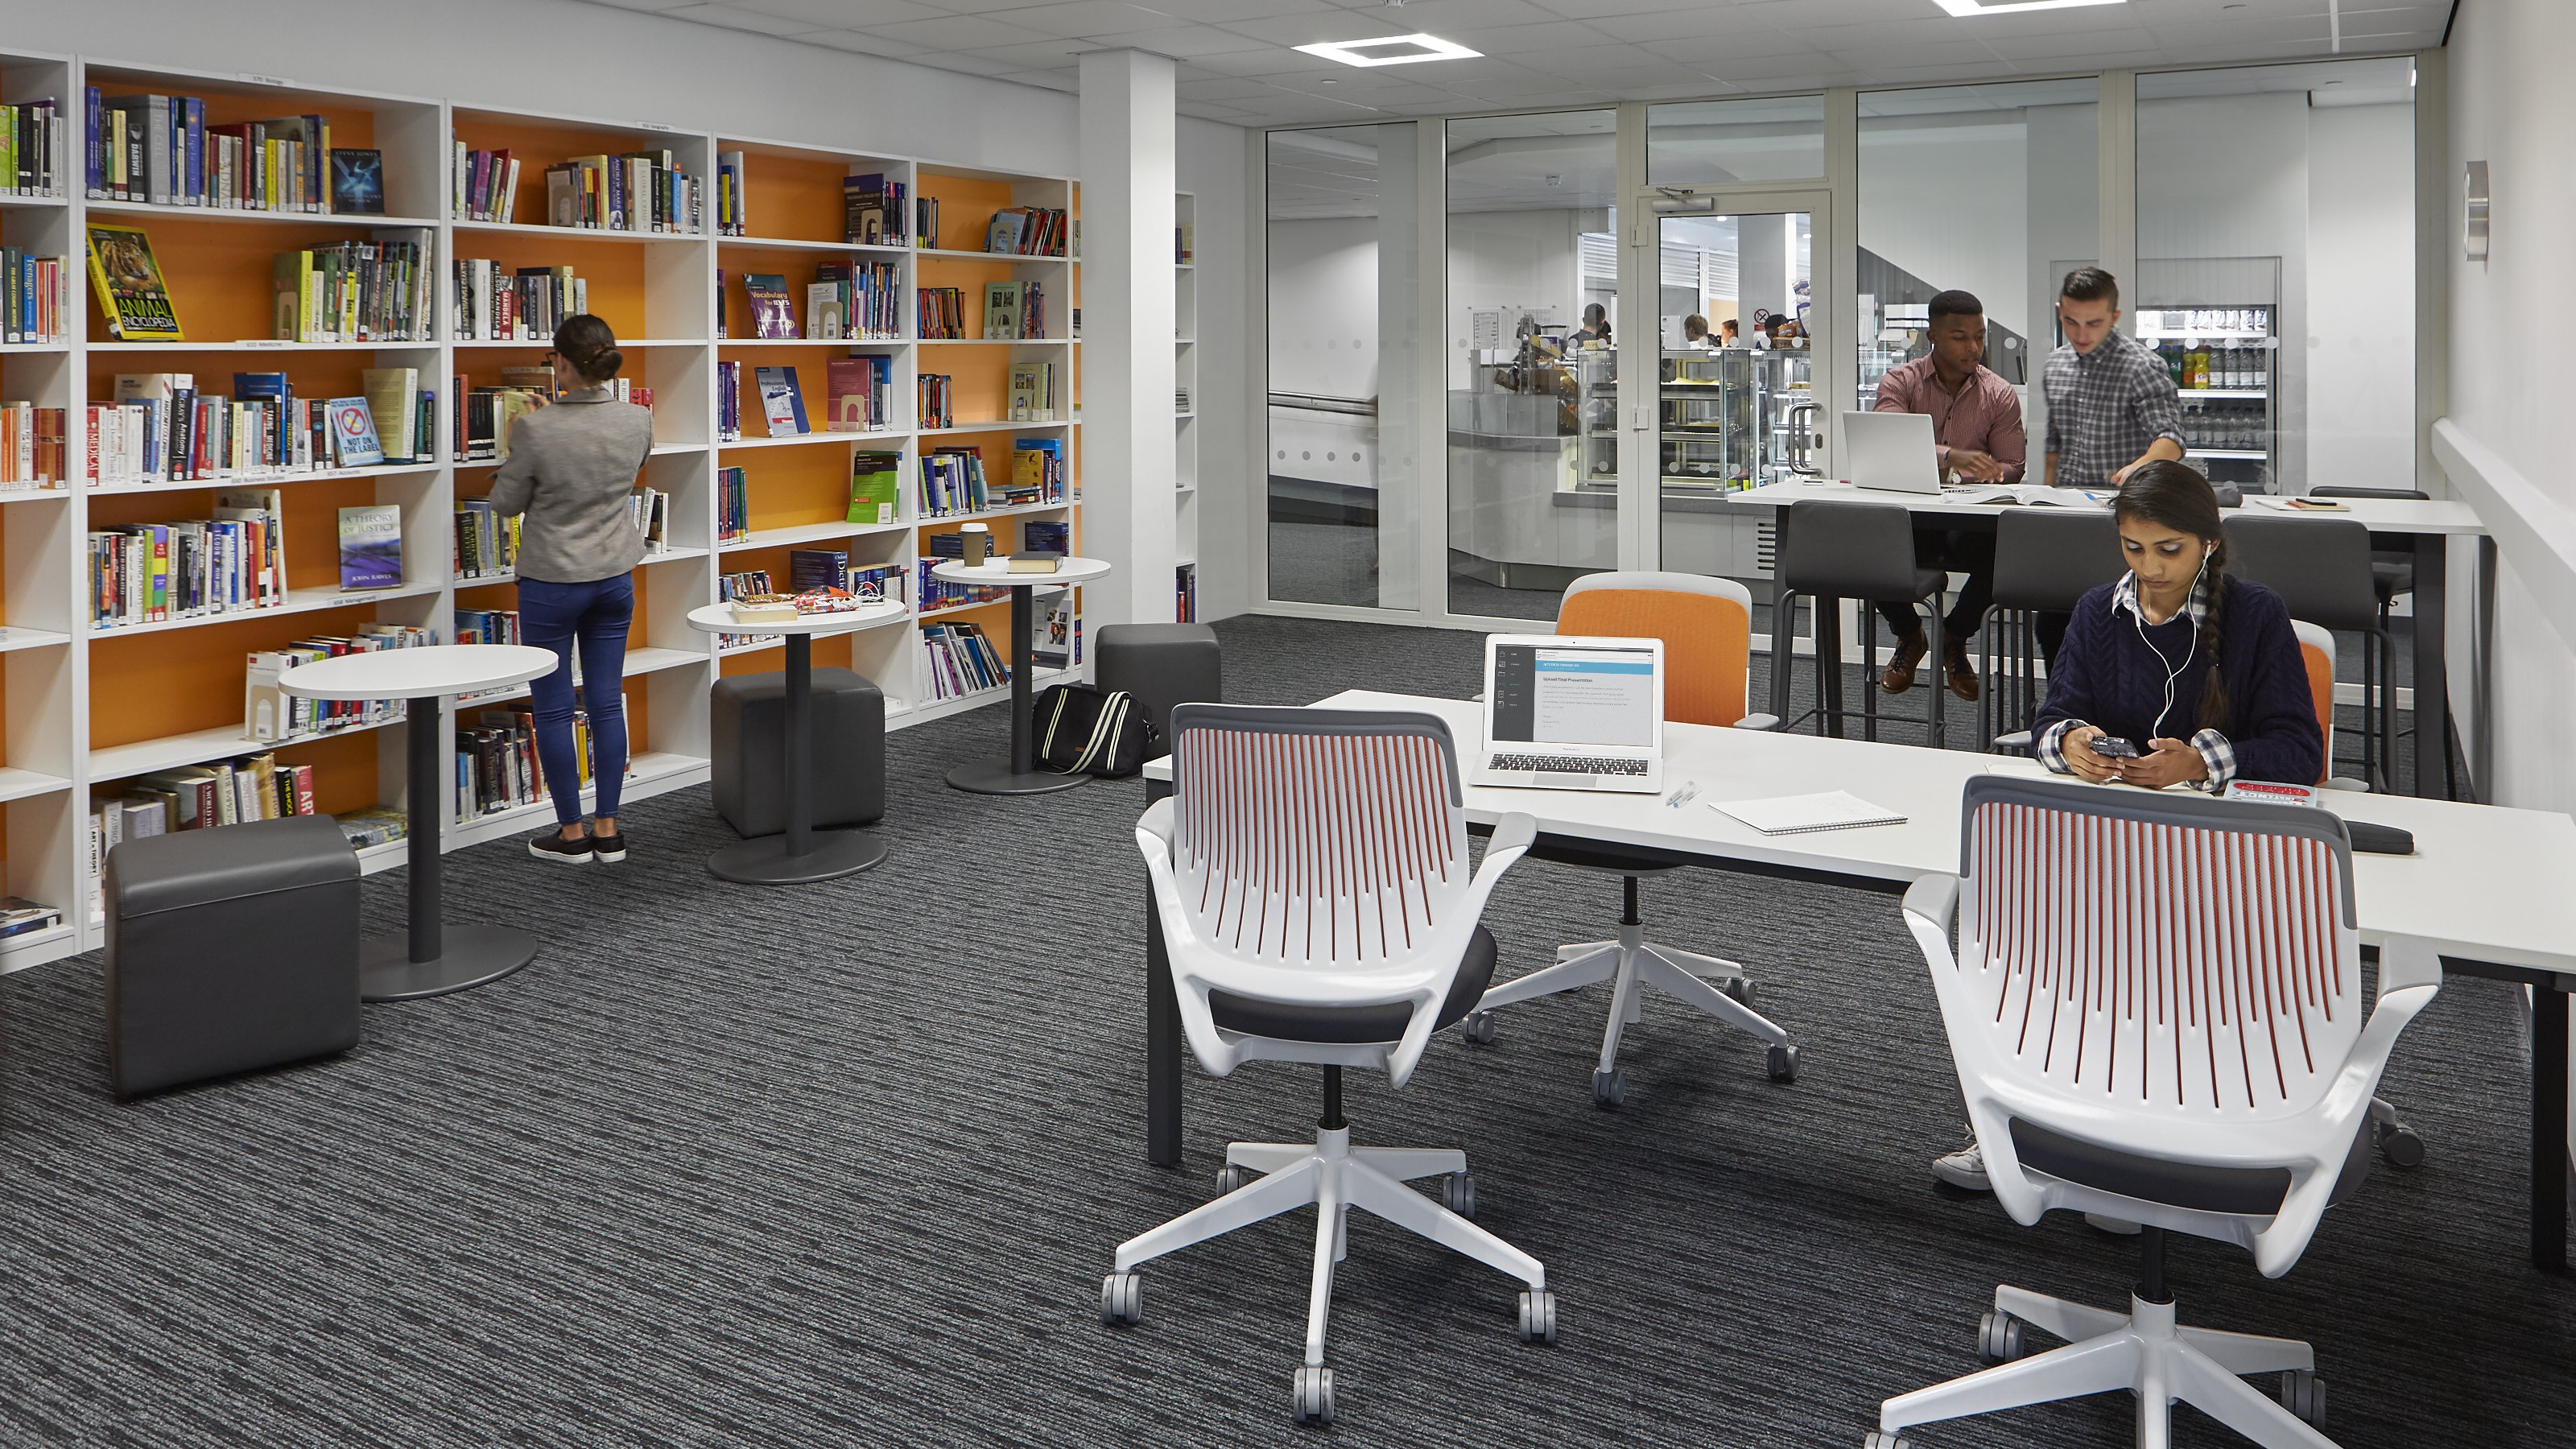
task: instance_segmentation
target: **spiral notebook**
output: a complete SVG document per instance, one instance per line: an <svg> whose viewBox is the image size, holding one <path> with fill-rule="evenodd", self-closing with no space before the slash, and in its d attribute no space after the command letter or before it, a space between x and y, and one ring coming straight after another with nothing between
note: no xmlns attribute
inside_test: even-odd
<svg viewBox="0 0 2576 1449"><path fill-rule="evenodd" d="M1734 802L1711 802L1711 807L1769 836L1905 823L1907 816L1874 806L1842 790L1823 793Z"/></svg>

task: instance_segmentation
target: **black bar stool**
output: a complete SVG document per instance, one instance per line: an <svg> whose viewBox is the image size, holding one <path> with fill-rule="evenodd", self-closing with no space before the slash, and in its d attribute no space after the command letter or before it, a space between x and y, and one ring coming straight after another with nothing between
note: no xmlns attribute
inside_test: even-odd
<svg viewBox="0 0 2576 1449"><path fill-rule="evenodd" d="M1929 611L1928 659L1943 660L1942 603L1946 574L1917 564L1910 513L1902 505L1809 499L1792 504L1783 517L1775 558L1772 661L1772 714L1787 720L1795 600L1802 595L1811 601L1815 623L1820 729L1842 738L1845 714L1840 657L1839 600L1904 599ZM1875 610L1862 608L1864 648L1864 738L1877 739L1876 685L1868 676L1875 669ZM1945 690L1934 678L1927 722L1932 747L1946 746ZM1779 727L1794 728L1806 715Z"/></svg>
<svg viewBox="0 0 2576 1449"><path fill-rule="evenodd" d="M2374 589L2378 599L2380 625L2393 642L2392 606L2396 598L2410 596L2415 591L2415 567L2412 549L2374 549L2371 556ZM2373 487L2356 485L2318 485L2309 489L2310 497L2426 501L2431 495L2418 489ZM2443 762L2447 798L2457 798L2453 761L2446 757ZM2366 654L2364 688L2370 691L2374 671ZM2395 693L2393 663L2388 676L2391 699ZM2416 733L2411 724L2394 736L2399 738ZM2387 770L2392 779L2395 773L2393 758Z"/></svg>
<svg viewBox="0 0 2576 1449"><path fill-rule="evenodd" d="M2292 617L2337 632L2352 632L2364 635L2364 776L2375 791L2388 792L2395 754L2394 691L2387 686L2395 668L2395 646L2375 584L2368 528L2356 520L2239 516L2224 522L2231 570L2280 593Z"/></svg>
<svg viewBox="0 0 2576 1449"><path fill-rule="evenodd" d="M2001 749L2028 751L2028 725L2042 697L2038 684L2035 614L2069 613L2088 590L2116 579L2122 571L2116 524L2107 510L2031 507L2007 509L1998 519L1993 589L1994 607L1983 635L1987 686L1981 703L1980 734Z"/></svg>

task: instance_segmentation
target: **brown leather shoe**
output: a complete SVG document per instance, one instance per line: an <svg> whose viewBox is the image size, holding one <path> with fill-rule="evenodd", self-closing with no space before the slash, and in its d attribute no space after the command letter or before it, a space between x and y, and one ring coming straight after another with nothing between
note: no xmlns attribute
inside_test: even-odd
<svg viewBox="0 0 2576 1449"><path fill-rule="evenodd" d="M1955 696L1964 701L1973 702L1978 699L1980 687L1978 678L1969 660L1964 642L1952 643L1945 641L1945 671L1948 687Z"/></svg>
<svg viewBox="0 0 2576 1449"><path fill-rule="evenodd" d="M1887 694L1903 694L1913 686L1918 667L1928 651L1928 639L1920 632L1908 639L1898 643L1891 661L1882 673L1880 686Z"/></svg>

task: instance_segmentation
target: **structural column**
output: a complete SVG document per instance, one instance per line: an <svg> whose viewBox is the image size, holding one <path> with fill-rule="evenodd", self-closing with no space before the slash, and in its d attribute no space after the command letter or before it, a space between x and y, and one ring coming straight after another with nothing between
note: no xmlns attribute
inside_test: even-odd
<svg viewBox="0 0 2576 1449"><path fill-rule="evenodd" d="M1081 196L1083 337L1080 352L1082 523L1078 553L1110 562L1112 573L1083 587L1084 614L1089 627L1126 622L1169 622L1175 617L1176 515L1176 127L1174 62L1136 50L1097 50L1080 55Z"/></svg>

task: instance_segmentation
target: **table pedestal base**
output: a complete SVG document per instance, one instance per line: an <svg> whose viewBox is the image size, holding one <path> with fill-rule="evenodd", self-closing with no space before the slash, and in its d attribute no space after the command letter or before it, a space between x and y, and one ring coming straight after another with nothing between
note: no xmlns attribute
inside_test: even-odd
<svg viewBox="0 0 2576 1449"><path fill-rule="evenodd" d="M853 831L821 830L811 832L806 853L789 855L785 834L747 839L714 852L708 859L708 869L719 878L738 883L784 885L812 883L858 873L884 862L889 851L881 838Z"/></svg>
<svg viewBox="0 0 2576 1449"><path fill-rule="evenodd" d="M948 785L966 792L995 795L1034 795L1078 787L1089 782L1091 776L1042 771L1022 773L1014 772L1007 764L983 763L957 766L945 775Z"/></svg>
<svg viewBox="0 0 2576 1449"><path fill-rule="evenodd" d="M481 925L447 925L441 930L441 955L429 961L412 961L406 936L375 936L362 939L360 957L362 1000L371 1003L418 999L443 995L479 986L512 974L532 962L539 944L530 933L510 928Z"/></svg>

